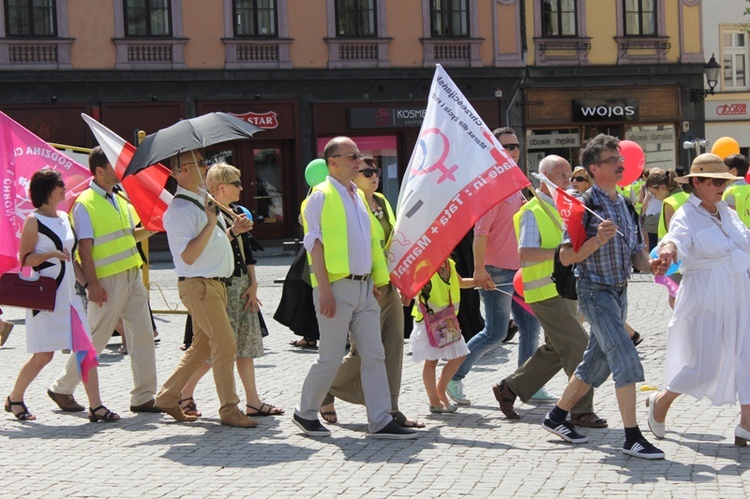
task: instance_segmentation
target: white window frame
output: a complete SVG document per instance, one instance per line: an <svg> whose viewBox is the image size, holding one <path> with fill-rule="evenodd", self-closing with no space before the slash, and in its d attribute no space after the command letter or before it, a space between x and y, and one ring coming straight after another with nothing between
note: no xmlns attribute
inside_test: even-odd
<svg viewBox="0 0 750 499"><path fill-rule="evenodd" d="M722 91L732 92L737 91L747 91L750 87L750 76L748 73L748 33L741 27L734 26L732 27L721 27L721 49L722 51L720 77L721 87ZM734 70L734 65L735 57L744 57L744 72L745 86L740 86L736 85L736 74ZM724 46L724 39L726 35L731 35L733 45L736 40L736 35L744 35L745 43L744 47ZM732 85L726 85L724 75L727 69L731 70L732 78ZM726 57L731 55L732 59L731 68L726 67Z"/></svg>

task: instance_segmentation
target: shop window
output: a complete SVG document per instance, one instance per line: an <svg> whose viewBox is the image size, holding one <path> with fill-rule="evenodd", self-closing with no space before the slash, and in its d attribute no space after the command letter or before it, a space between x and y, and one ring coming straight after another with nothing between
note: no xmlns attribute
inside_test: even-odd
<svg viewBox="0 0 750 499"><path fill-rule="evenodd" d="M732 29L722 30L723 74L722 82L724 91L743 91L748 89L747 58L748 54L747 39L747 34L744 30Z"/></svg>
<svg viewBox="0 0 750 499"><path fill-rule="evenodd" d="M483 40L478 35L477 0L422 0L423 28L424 36L421 40L423 47L423 67L434 67L437 62L446 67L483 67L479 51Z"/></svg>
<svg viewBox="0 0 750 499"><path fill-rule="evenodd" d="M225 69L291 69L290 45L292 41L288 36L287 0L224 0L225 37L221 39L225 46Z"/></svg>
<svg viewBox="0 0 750 499"><path fill-rule="evenodd" d="M170 0L124 0L124 4L125 36L132 37L166 37L171 36L171 15Z"/></svg>
<svg viewBox="0 0 750 499"><path fill-rule="evenodd" d="M430 14L431 22L431 34L435 37L445 36L456 37L465 37L469 36L469 21L468 0L431 0L431 10Z"/></svg>
<svg viewBox="0 0 750 499"><path fill-rule="evenodd" d="M273 37L277 36L277 27L276 4L276 0L233 0L234 35L238 37L246 36L251 37Z"/></svg>
<svg viewBox="0 0 750 499"><path fill-rule="evenodd" d="M558 36L577 36L577 27L576 0L542 0L542 28L543 36L547 37Z"/></svg>
<svg viewBox="0 0 750 499"><path fill-rule="evenodd" d="M388 45L392 39L386 36L385 14L386 0L326 0L327 14L327 41L329 52L328 68L389 68Z"/></svg>
<svg viewBox="0 0 750 499"><path fill-rule="evenodd" d="M677 145L678 135L674 124L664 124L660 125L652 125L630 126L625 126L625 139L635 142L643 149L646 160L645 169L657 167L666 170L674 170L679 161Z"/></svg>
<svg viewBox="0 0 750 499"><path fill-rule="evenodd" d="M377 12L375 5L375 0L336 0L336 35L343 37L375 37L378 35L376 25Z"/></svg>
<svg viewBox="0 0 750 499"><path fill-rule="evenodd" d="M618 45L618 64L654 64L666 62L666 57L671 47L670 38L665 35L666 29L664 11L665 11L664 0L622 0L617 3L617 35L615 39Z"/></svg>
<svg viewBox="0 0 750 499"><path fill-rule="evenodd" d="M185 69L184 56L184 46L188 39L183 39L182 0L113 0L114 7L115 23L116 69L141 69L145 70L164 69Z"/></svg>
<svg viewBox="0 0 750 499"><path fill-rule="evenodd" d="M256 220L257 225L275 225L284 223L284 200L281 158L281 150L276 148L266 148L262 149L253 149L255 176L255 188L254 199L257 211Z"/></svg>
<svg viewBox="0 0 750 499"><path fill-rule="evenodd" d="M0 10L0 69L38 69L43 70L72 69L70 62L70 49L73 39L68 38L68 0L6 0Z"/></svg>
<svg viewBox="0 0 750 499"><path fill-rule="evenodd" d="M580 147L580 130L577 128L563 128L565 129L542 130L528 130L526 136L526 172L538 172L538 166L542 158L549 155L554 154L565 158L573 168L578 164L578 154Z"/></svg>

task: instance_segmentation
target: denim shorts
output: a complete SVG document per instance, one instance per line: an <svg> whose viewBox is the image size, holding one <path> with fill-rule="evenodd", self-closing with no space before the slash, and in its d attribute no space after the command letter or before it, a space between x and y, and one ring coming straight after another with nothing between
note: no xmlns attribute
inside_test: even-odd
<svg viewBox="0 0 750 499"><path fill-rule="evenodd" d="M609 285L599 284L584 278L579 278L577 284L578 299L580 307L591 327L590 339L582 361L574 372L575 376L593 387L598 387L612 374L616 389L645 380L642 365L636 349L625 329L627 310L627 285Z"/></svg>

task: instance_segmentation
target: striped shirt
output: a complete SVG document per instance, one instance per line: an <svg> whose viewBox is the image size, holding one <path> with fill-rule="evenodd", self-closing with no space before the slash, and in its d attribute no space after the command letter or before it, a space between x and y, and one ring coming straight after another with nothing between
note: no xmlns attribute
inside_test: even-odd
<svg viewBox="0 0 750 499"><path fill-rule="evenodd" d="M645 244L638 238L639 225L630 214L624 198L618 194L616 201L612 201L606 191L594 184L589 190L594 211L604 218L613 221L618 227L618 231L624 235L616 234L605 244L576 266L575 276L585 278L600 284L611 285L623 284L630 277L632 266L632 259L633 255L643 250ZM583 221L586 230L587 238L596 237L598 227L601 221L586 211ZM566 230L563 235L562 244L570 244L571 240Z"/></svg>

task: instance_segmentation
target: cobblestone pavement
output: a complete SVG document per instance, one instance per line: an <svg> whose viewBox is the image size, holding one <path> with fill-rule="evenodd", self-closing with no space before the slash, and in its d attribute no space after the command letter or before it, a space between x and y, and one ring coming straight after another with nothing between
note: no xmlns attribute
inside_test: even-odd
<svg viewBox="0 0 750 499"><path fill-rule="evenodd" d="M332 438L312 439L301 435L290 419L304 376L316 353L288 346L292 333L271 319L282 289L274 280L284 276L292 257L260 258L257 271L262 287L260 295L271 332L265 341L266 355L256 361L258 386L263 400L286 408L285 416L262 418L257 429L237 429L219 425L217 399L210 375L199 384L196 399L205 416L193 424L181 424L158 414L135 415L128 412L131 377L128 357L116 353L120 337L114 337L101 357L100 376L103 402L123 416L120 422L90 424L83 413L60 413L45 391L62 367L66 356L58 354L27 391L26 402L39 420L23 423L6 414L0 421L0 488L4 496L61 497L329 497L333 496L480 497L749 497L750 449L733 447L733 429L739 418L739 406L712 408L708 402L680 398L670 411L667 437L659 443L668 459L652 462L626 457L620 450L623 434L611 380L596 392L596 411L610 421L611 429L585 431L592 442L573 447L541 430L540 423L549 405L520 405L521 420L511 422L502 416L490 388L516 366L516 344L498 347L481 361L466 379L466 389L474 404L451 415L430 415L421 379L421 368L405 355L401 407L408 416L427 422L420 439L409 441L378 441L365 438L366 420L363 407L337 403L340 424L332 427ZM646 387L662 385L668 307L665 289L644 276L634 276L629 289L631 324L646 337L640 348L647 379L638 392L640 426L647 434ZM160 384L170 374L179 358L185 315L159 312L156 317L161 340L156 349ZM19 369L26 359L22 309L6 309L5 319L12 319L17 326L0 354L4 396L9 393ZM162 311L180 306L170 264L156 264L150 273L154 287L151 297L153 309ZM546 386L559 395L566 381L562 372ZM76 392L79 401L86 402L83 389Z"/></svg>

